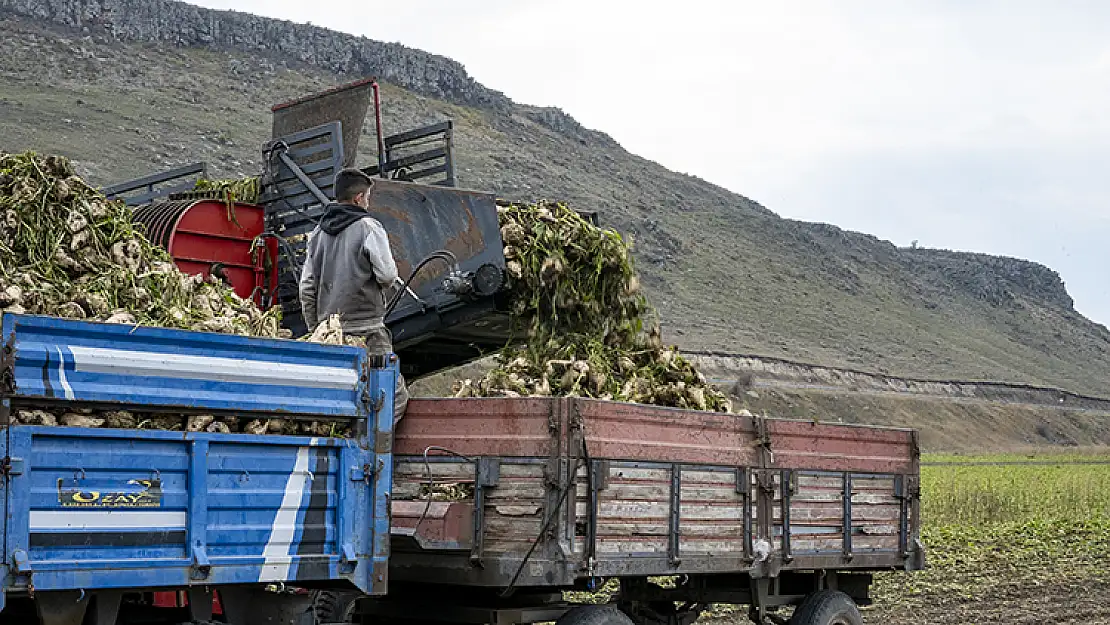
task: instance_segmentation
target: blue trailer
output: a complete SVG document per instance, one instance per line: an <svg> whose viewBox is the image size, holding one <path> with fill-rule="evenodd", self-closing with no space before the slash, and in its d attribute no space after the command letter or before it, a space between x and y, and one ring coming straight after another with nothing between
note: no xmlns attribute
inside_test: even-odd
<svg viewBox="0 0 1110 625"><path fill-rule="evenodd" d="M6 513L0 520L3 543L1 620L49 625L132 623L120 611L135 613L134 622L210 621L215 592L227 623L288 622L307 606L307 597L280 591L288 586L351 590L367 595L385 594L388 573L392 406L396 359L371 362L360 348L4 314L0 360L1 485ZM344 421L352 427L350 438L36 426L19 424L14 415L29 410L126 410L144 413ZM188 597L188 613L158 610L144 597L168 589Z"/></svg>

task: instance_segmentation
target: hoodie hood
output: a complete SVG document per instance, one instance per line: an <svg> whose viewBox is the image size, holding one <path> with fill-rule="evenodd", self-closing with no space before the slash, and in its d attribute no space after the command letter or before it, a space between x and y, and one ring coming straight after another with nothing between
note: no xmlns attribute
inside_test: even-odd
<svg viewBox="0 0 1110 625"><path fill-rule="evenodd" d="M319 227L326 233L333 236L338 235L349 226L361 219L369 216L368 212L360 207L352 204L338 203L330 203L327 208L319 223Z"/></svg>

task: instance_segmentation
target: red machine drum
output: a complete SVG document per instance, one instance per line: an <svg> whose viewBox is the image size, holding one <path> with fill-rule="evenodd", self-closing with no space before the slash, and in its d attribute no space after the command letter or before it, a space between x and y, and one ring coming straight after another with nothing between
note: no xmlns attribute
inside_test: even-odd
<svg viewBox="0 0 1110 625"><path fill-rule="evenodd" d="M217 199L171 199L157 201L134 210L134 220L144 227L149 240L167 251L179 269L188 274L211 276L224 280L241 297L254 300L260 306L268 305L277 289L276 244L273 238L261 239L264 228L264 215L262 206L244 203L230 203Z"/></svg>

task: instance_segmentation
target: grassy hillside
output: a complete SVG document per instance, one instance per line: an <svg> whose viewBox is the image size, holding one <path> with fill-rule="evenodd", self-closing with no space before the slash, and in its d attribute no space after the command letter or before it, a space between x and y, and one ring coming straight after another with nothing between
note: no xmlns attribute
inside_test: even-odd
<svg viewBox="0 0 1110 625"><path fill-rule="evenodd" d="M1110 394L1110 332L1076 314L1058 276L1047 269L1024 261L926 250L904 250L872 237L828 226L785 220L747 198L632 155L604 135L581 128L564 116L524 105L484 109L459 106L386 85L384 93L387 131L450 118L456 120L459 174L462 184L516 199L547 197L602 211L604 220L632 236L647 289L662 313L670 339L687 348L756 353L918 377L990 379L1051 385L1094 394ZM94 182L107 183L205 159L222 175L258 173L261 145L269 136L269 105L352 78L309 67L286 67L272 59L164 44L122 43L88 37L0 14L0 32L6 51L0 58L0 149L57 152L71 156ZM362 162L372 162L372 141L365 140Z"/></svg>

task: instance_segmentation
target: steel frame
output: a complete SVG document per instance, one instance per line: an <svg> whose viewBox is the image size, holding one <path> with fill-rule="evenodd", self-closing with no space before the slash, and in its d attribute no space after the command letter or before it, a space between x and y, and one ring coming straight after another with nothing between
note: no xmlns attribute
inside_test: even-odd
<svg viewBox="0 0 1110 625"><path fill-rule="evenodd" d="M121 199L129 206L137 206L146 204L155 199L169 196L173 194L192 190L195 186L195 181L176 182L194 176L202 178L207 177L207 162L198 162L192 164L105 187L101 190L110 199ZM141 194L127 195L138 190L143 190ZM159 186L177 182L171 186L165 187Z"/></svg>

